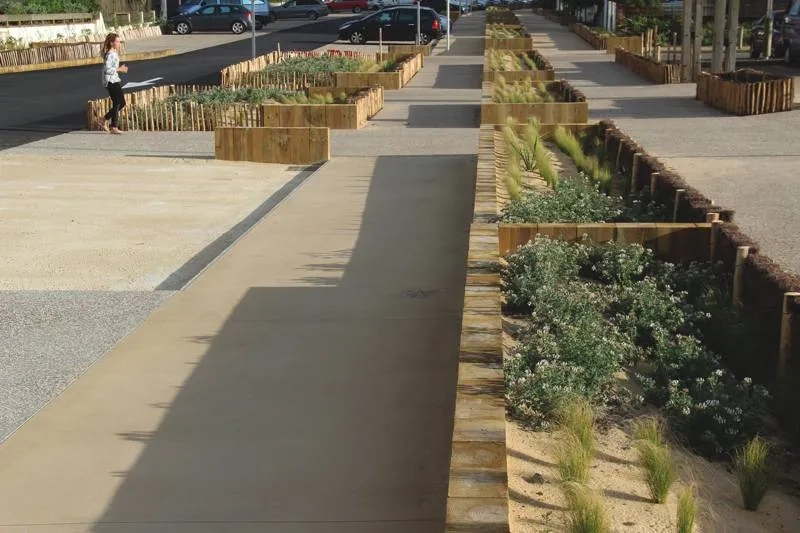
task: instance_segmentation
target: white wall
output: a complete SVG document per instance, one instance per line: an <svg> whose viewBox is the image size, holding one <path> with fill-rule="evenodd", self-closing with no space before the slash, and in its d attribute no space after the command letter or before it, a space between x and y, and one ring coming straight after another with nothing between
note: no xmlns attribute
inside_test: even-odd
<svg viewBox="0 0 800 533"><path fill-rule="evenodd" d="M82 23L41 25L0 27L0 40L5 40L11 37L17 40L21 39L26 44L31 42L51 40L59 38L81 37L87 29L92 35L99 34L104 34L107 30L102 16L100 13L98 17L93 23Z"/></svg>

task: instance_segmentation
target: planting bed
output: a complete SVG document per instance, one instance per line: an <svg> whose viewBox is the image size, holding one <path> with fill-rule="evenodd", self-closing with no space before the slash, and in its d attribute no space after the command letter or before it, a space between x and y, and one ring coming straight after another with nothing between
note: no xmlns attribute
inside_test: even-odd
<svg viewBox="0 0 800 533"><path fill-rule="evenodd" d="M707 72L702 72L697 81L696 98L708 105L736 115L751 115L792 110L794 95L793 77L789 76L770 75L759 71L748 69L743 69L733 72L714 74Z"/></svg>
<svg viewBox="0 0 800 533"><path fill-rule="evenodd" d="M223 127L214 129L215 139L215 158L221 160L292 164L311 164L330 160L330 129L325 127Z"/></svg>
<svg viewBox="0 0 800 533"><path fill-rule="evenodd" d="M508 118L523 122L533 118L543 124L582 123L588 119L588 103L584 95L565 81L537 82L527 79L517 82L507 82L502 74L497 73L494 83L484 81L481 108L481 124L505 124Z"/></svg>
<svg viewBox="0 0 800 533"><path fill-rule="evenodd" d="M164 86L131 93L128 106L124 108L120 119L123 129L147 131L213 131L216 127L233 126L262 127L268 126L285 127L321 126L337 129L359 129L383 107L383 89L379 87L360 89L348 89L329 87L316 87L301 91L292 91L270 88L248 88L177 86ZM87 102L87 120L90 128L111 104L108 98Z"/></svg>
<svg viewBox="0 0 800 533"><path fill-rule="evenodd" d="M537 51L522 52L493 49L486 52L483 76L483 81L495 82L498 74L507 82L521 81L527 79L534 81L553 81L555 76L553 66Z"/></svg>
<svg viewBox="0 0 800 533"><path fill-rule="evenodd" d="M627 36L621 36L612 34L598 28L592 28L580 23L575 23L570 25L573 32L596 49L605 50L609 53L614 53L617 47L621 47L636 54L641 54L643 50L643 44L641 35Z"/></svg>
<svg viewBox="0 0 800 533"><path fill-rule="evenodd" d="M406 85L422 67L423 57L421 53L411 54L368 54L330 50L326 53L308 52L290 52L280 53L274 52L258 58L227 67L221 71L221 83L226 86L267 87L278 87L299 90L309 87L322 86L326 87L349 88L381 86L385 89L397 90Z"/></svg>
<svg viewBox="0 0 800 533"><path fill-rule="evenodd" d="M521 26L521 23L519 19L510 9L503 7L490 6L485 11L485 20L486 24L500 24Z"/></svg>
<svg viewBox="0 0 800 533"><path fill-rule="evenodd" d="M534 50L533 39L520 25L492 24L487 24L485 36L485 50L497 49L527 51Z"/></svg>
<svg viewBox="0 0 800 533"><path fill-rule="evenodd" d="M663 63L656 61L652 59L629 51L622 47L615 48L615 62L620 65L630 70L636 74L656 84L666 84L681 83L680 65Z"/></svg>

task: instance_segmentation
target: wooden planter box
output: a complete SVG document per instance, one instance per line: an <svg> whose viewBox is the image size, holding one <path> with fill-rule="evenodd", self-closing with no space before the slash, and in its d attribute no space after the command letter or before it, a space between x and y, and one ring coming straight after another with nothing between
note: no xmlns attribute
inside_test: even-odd
<svg viewBox="0 0 800 533"><path fill-rule="evenodd" d="M554 69L547 59L542 56L538 51L534 50L528 52L522 52L535 59L537 63L545 67L540 70L499 71L489 69L488 61L484 60L483 81L494 82L497 75L500 75L508 82L522 81L528 79L535 81L553 81L555 77Z"/></svg>
<svg viewBox="0 0 800 533"><path fill-rule="evenodd" d="M792 110L794 95L793 78L767 74L759 71L744 69L734 72L715 74L704 72L700 73L697 82L696 99L703 101L707 105L737 115L752 115Z"/></svg>
<svg viewBox="0 0 800 533"><path fill-rule="evenodd" d="M388 72L346 72L299 74L294 73L282 74L270 73L263 70L269 65L278 63L287 58L299 56L317 56L323 54L315 53L289 52L280 53L274 52L257 58L227 67L220 72L221 84L225 86L278 87L294 90L303 90L309 87L321 86L343 88L357 88L381 85L385 89L398 90L410 81L423 66L422 54L384 54L383 59L395 58L399 61L396 70ZM382 58L379 54L371 54L348 52L341 52L344 56L369 58L378 61Z"/></svg>
<svg viewBox="0 0 800 533"><path fill-rule="evenodd" d="M637 54L641 54L643 49L641 36L619 36L611 35L607 36L601 35L584 24L578 23L574 23L571 27L572 31L596 49L605 50L609 53L613 53L619 46Z"/></svg>
<svg viewBox="0 0 800 533"><path fill-rule="evenodd" d="M432 52L432 46L429 44L424 45L406 44L388 44L387 49L389 56L395 55L397 56L421 54L424 56L430 56Z"/></svg>
<svg viewBox="0 0 800 533"><path fill-rule="evenodd" d="M523 36L525 37L509 38L497 38L485 37L485 50L498 49L506 50L529 51L534 49L533 38L529 36Z"/></svg>
<svg viewBox="0 0 800 533"><path fill-rule="evenodd" d="M588 103L584 95L579 91L571 87L568 82L561 80L546 83L548 89L560 95L562 101L541 103L502 103L493 101L493 83L487 81L483 85L483 96L481 104L481 124L505 124L508 118L512 117L519 122L526 122L532 118L536 118L540 124L566 124L585 123L588 119Z"/></svg>
<svg viewBox="0 0 800 533"><path fill-rule="evenodd" d="M622 47L617 47L615 51L615 62L620 65L630 70L636 74L656 84L666 84L681 83L680 65L674 64L667 64L661 63L647 57L637 54L631 52Z"/></svg>
<svg viewBox="0 0 800 533"><path fill-rule="evenodd" d="M221 160L289 164L312 164L330 159L330 129L323 127L223 127L215 130L215 158Z"/></svg>
<svg viewBox="0 0 800 533"><path fill-rule="evenodd" d="M171 95L182 94L206 90L210 87L180 86L163 86L130 93L128 105L123 109L120 119L124 129L144 131L211 131L220 127L294 127L317 126L338 129L359 129L383 107L383 87L345 89L341 88L321 87L308 89L308 94L345 92L349 94L361 93L355 103L347 104L235 104L220 105L191 103L169 104L164 101ZM110 98L88 101L86 111L88 128L93 127L94 117L103 115L110 106Z"/></svg>

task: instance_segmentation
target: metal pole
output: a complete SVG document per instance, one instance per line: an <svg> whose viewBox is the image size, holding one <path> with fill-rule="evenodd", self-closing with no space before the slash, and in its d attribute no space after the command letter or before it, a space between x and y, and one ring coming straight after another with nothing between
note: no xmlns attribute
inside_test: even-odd
<svg viewBox="0 0 800 533"><path fill-rule="evenodd" d="M769 59L772 55L773 24L774 20L773 13L773 0L767 0L767 11L765 21L766 40L765 47L764 58Z"/></svg>
<svg viewBox="0 0 800 533"><path fill-rule="evenodd" d="M692 57L692 81L696 82L702 69L701 70L703 30L703 24L704 0L696 0L695 9L694 31ZM733 0L737 2L740 0Z"/></svg>
<svg viewBox="0 0 800 533"><path fill-rule="evenodd" d="M446 5L446 14L448 26L447 29L447 33L446 50L449 51L450 49L450 26L452 21L450 19L450 0L447 0Z"/></svg>
<svg viewBox="0 0 800 533"><path fill-rule="evenodd" d="M712 72L719 72L723 71L724 53L725 21L726 0L716 0L714 15L713 40L712 65Z"/></svg>
<svg viewBox="0 0 800 533"><path fill-rule="evenodd" d="M416 44L418 45L422 44L421 41L421 0L417 0L417 5L416 34Z"/></svg>
<svg viewBox="0 0 800 533"><path fill-rule="evenodd" d="M252 57L254 60L256 57L256 23L255 4L255 0L251 0L251 14L252 18L251 31Z"/></svg>

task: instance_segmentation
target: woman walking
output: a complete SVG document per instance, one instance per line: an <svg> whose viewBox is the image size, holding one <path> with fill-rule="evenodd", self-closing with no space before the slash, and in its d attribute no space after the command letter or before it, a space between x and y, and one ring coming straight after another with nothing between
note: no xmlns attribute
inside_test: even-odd
<svg viewBox="0 0 800 533"><path fill-rule="evenodd" d="M129 68L125 65L120 65L119 49L121 41L117 33L109 33L105 39L103 46L103 56L104 60L102 78L103 84L106 88L112 101L112 107L100 123L101 129L108 131L113 134L121 134L118 123L119 113L126 105L122 89L121 80L118 73L127 73ZM110 129L107 125L110 119Z"/></svg>

